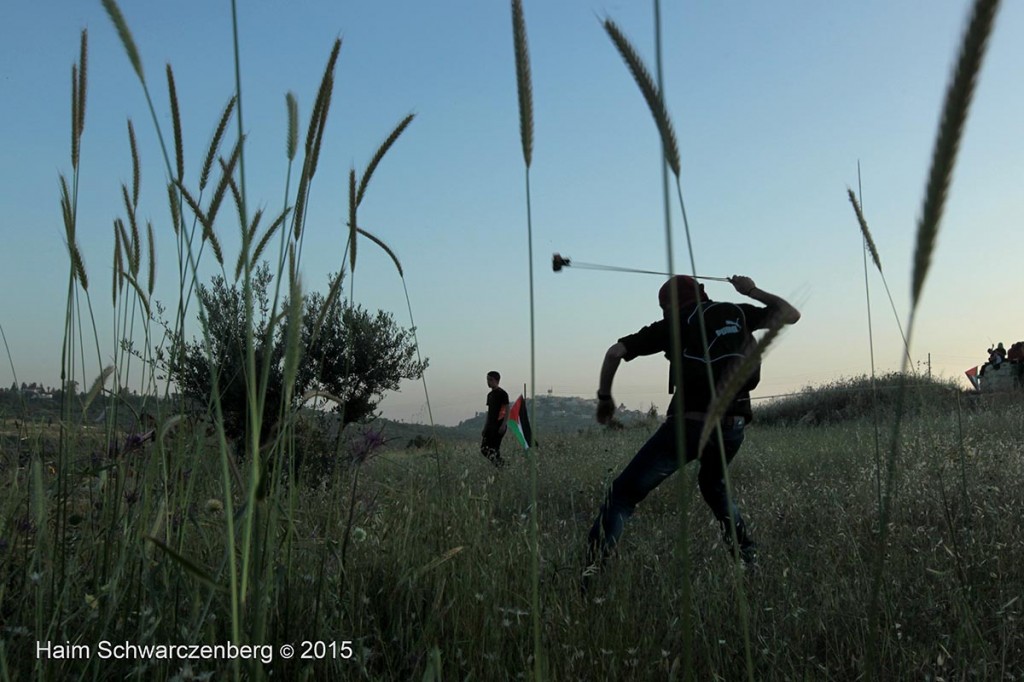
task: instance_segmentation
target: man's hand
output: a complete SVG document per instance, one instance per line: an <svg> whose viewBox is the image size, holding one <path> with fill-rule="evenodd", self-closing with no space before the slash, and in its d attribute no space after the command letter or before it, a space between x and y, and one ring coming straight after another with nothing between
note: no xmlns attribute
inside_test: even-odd
<svg viewBox="0 0 1024 682"><path fill-rule="evenodd" d="M738 275L735 275L729 278L730 283L732 283L736 291L742 295L749 295L756 287L755 283L750 277Z"/></svg>
<svg viewBox="0 0 1024 682"><path fill-rule="evenodd" d="M747 276L735 275L728 278L738 293L748 296L770 308L774 309L777 321L782 324L788 325L796 323L800 318L800 313L790 303L778 296L757 288L753 280Z"/></svg>
<svg viewBox="0 0 1024 682"><path fill-rule="evenodd" d="M605 425L610 422L614 414L616 407L613 399L610 396L606 398L598 400L596 418L599 423Z"/></svg>

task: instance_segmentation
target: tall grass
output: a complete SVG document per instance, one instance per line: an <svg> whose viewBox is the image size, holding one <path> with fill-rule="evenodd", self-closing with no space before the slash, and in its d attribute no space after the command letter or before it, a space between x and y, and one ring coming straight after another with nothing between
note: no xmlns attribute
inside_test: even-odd
<svg viewBox="0 0 1024 682"><path fill-rule="evenodd" d="M132 182L120 191L124 214L115 220L111 295L115 334L125 341L105 368L92 312L88 271L77 241L79 177L89 155L82 143L86 108L87 40L84 33L71 81L71 179L61 177L60 199L70 266L61 367L62 400L56 425L0 419L2 495L0 503L0 678L308 679L513 678L526 670L551 679L788 679L874 677L1019 678L1024 541L1014 522L1024 478L1014 444L1024 438L1014 398L966 409L947 392L910 409L902 389L888 425L893 431L879 528L871 524L871 471L861 456L869 433L861 421L760 427L733 468L748 501L774 521L762 528L765 570L740 577L721 554L703 550L719 542L712 526L684 510L680 535L660 530L679 508L670 494L652 494L615 570L582 600L575 589L578 542L589 524L590 504L622 451L636 450L647 433L631 429L549 440L554 457L513 464L511 476L496 477L470 443L435 443L435 469L411 453L348 441L359 464L313 483L296 481L287 464L302 435L291 416L266 412L268 338L245 338L249 430L241 464L226 442L218 372L208 407L213 430L191 424L173 400L131 400L122 390L136 380L144 395L157 387L160 357L180 353L187 313L205 252L245 287L246 322L253 318L252 267L279 236L272 327L288 337L282 362L287 405L301 361L298 337L303 287L300 276L306 212L328 116L341 42L334 43L312 108L294 192L291 170L299 152L297 97L288 92L284 202L274 221L249 211L245 187L237 19L235 15L236 87L217 122L196 180L188 177L178 89L171 67L165 69L173 139L165 138L128 23L114 0L103 0L146 97L163 155L169 218L141 225L141 161L133 122L128 127ZM919 228L908 339L929 265L961 131L997 2L977 2L946 106ZM228 661L76 660L36 656L37 642L97 645L101 642L280 644L317 640L350 646L351 657ZM528 185L534 135L523 7L513 0L513 26L527 190L527 225L531 275L531 384L533 377L532 227ZM381 158L413 119L406 117L385 140L361 176L349 174L348 267L354 269L358 237L368 238L391 256L406 286L396 252L359 226L357 211ZM177 250L179 300L169 323L153 299L157 246L169 222ZM686 232L676 143L663 101L664 84L636 76L662 137L664 168L673 170ZM217 235L234 202L243 244L237 259L227 259ZM148 408L158 416L151 444L133 439ZM268 445L258 436L264 419L280 420L280 431ZM640 58L609 21L605 26L619 50ZM9 437L29 456L23 468L10 459ZM961 496L947 494L948 473L960 469ZM666 184L666 236L672 270L670 201ZM90 327L98 365L85 362ZM684 566L681 577L662 569L666 559ZM442 489L439 465L444 457L452 477ZM206 310L197 309L209 348ZM903 462L903 447L918 455ZM239 131L227 132L233 114Z"/></svg>
<svg viewBox="0 0 1024 682"><path fill-rule="evenodd" d="M286 679L421 679L428 668L457 679L513 679L533 667L529 570L531 493L525 459L515 459L507 475L497 476L470 441L439 446L451 466L454 493L444 499L451 546L439 551L434 542L440 522L433 462L403 449L386 448L361 468L354 505L332 485L301 487L284 523L294 527L263 597L270 601L264 641L275 644L330 637L353 640L353 660L275 660L266 670ZM905 503L893 511L882 615L888 632L878 645L887 678L1014 679L1022 670L1019 585L1024 579L1024 539L1012 513L1023 504L1024 474L1015 444L1022 435L1018 399L970 404L962 412L967 451L961 461L955 397L946 393L904 417L904 439L922 454L897 471L895 482ZM666 565L680 558L673 526L679 510L672 490L653 492L613 567L583 600L574 590L577 540L586 530L606 472L647 438L646 427L549 438L538 471L547 483L536 501L546 522L540 531L542 627L550 679L682 679L687 656L695 679L736 679L747 675L738 610L717 526L699 514L689 516L694 609L697 616L690 653L682 649L682 585ZM762 570L744 575L752 596L749 624L756 680L852 679L864 674L870 631L863 601L873 577L863 569L876 552L873 470L864 457L872 436L869 419L823 424L768 426L759 420L733 469L745 503L761 510ZM76 521L65 590L66 624L54 626L51 637L95 645L100 641L223 643L231 637L223 532L227 525L216 458L197 457L161 516L157 499L144 515L145 496L129 504L124 496L137 480L124 466L119 515L112 516L113 493L97 515L88 510ZM34 543L57 541L44 523L49 509L25 508L26 488L39 487L47 501L54 479L44 458L32 473L4 473L7 494L0 501L0 536L9 543L0 558L0 590L4 590L4 662L12 679L32 678L35 654L34 622L36 607L17 598L21 584L34 585L27 562ZM182 672L185 663L102 662L44 661L41 676L122 679L132 673L167 680ZM192 661L193 675L229 676L227 661ZM949 475L965 465L970 507L951 491ZM161 438L177 453L186 453L191 435L170 429ZM351 508L353 524L343 572L339 544ZM93 576L107 545L112 546L110 571ZM160 539L175 555L153 543L143 552L140 534ZM27 510L35 530L15 524ZM967 513L973 514L975 533L962 528ZM42 632L49 630L50 614L43 608ZM77 487L71 513L81 510ZM155 470L136 473L156 482ZM215 438L202 451L215 455ZM337 482L349 490L352 476Z"/></svg>
<svg viewBox="0 0 1024 682"><path fill-rule="evenodd" d="M910 311L907 334L907 346L912 336L914 323L930 264L963 132L988 41L999 5L999 0L976 0L972 7L970 17L946 95L932 157L932 162L918 226L913 265ZM906 386L901 390L893 431L892 445L888 459L883 503L880 512L878 549L868 610L872 660L870 671L878 678L884 671L878 651L876 629L881 619L881 604L882 582L887 554L886 547L889 519L892 513L896 468L901 450L900 434L903 398L906 392ZM905 374L908 360L903 360Z"/></svg>
<svg viewBox="0 0 1024 682"><path fill-rule="evenodd" d="M694 278L694 299L700 300L695 253L682 190L680 156L673 126L665 104L661 48L660 2L655 0L654 5L657 85L637 51L614 22L608 19L603 23L606 31L629 69L651 112L660 136L662 152L662 176L666 249L670 276L675 273L668 173L669 168L675 177L676 194L683 224L691 272ZM781 324L773 328L748 355L745 365L738 368L727 385L717 387L712 372L704 318L699 314L698 318L707 370L707 377L712 403L708 410L709 415L722 415L781 328ZM682 374L682 350L679 293L671 286L669 296L673 384L679 393L679 399L675 401L675 437L680 469L685 470L687 458L684 436L685 389ZM683 615L685 652L691 651L690 567L687 562L688 535L686 529L695 476L680 476L680 501L682 529L679 537L684 589ZM733 574L739 616L742 626L748 680L753 678L753 664L749 632L747 599L737 563L737 569ZM728 503L732 504L734 497L720 421L709 416L708 423L718 444ZM735 518L730 513L729 530L734 546L739 546ZM693 661L687 653L684 673L689 680L693 675ZM700 453L712 433L708 430L699 440Z"/></svg>
<svg viewBox="0 0 1024 682"><path fill-rule="evenodd" d="M278 554L290 555L294 546L295 491L282 479L285 443L294 442L287 416L265 414L269 366L267 344L280 328L288 339L283 360L286 404L290 404L298 363L302 289L299 274L305 210L327 119L340 40L334 45L311 117L298 192L292 197L290 168L297 151L297 102L289 92L288 173L283 210L268 227L261 226L262 210L250 216L247 208L237 20L235 16L236 88L216 126L194 191L186 175L185 145L177 83L170 65L166 69L173 151L172 158L128 22L114 0L103 1L145 94L165 162L171 223L178 248L179 300L173 324L164 323L164 339L154 338L151 322L158 319L152 305L156 270L156 231L150 222L142 229L137 215L141 190L140 155L133 123L127 124L132 167L132 184L122 186L123 219L115 219L112 288L115 338L126 339L115 355L116 365L103 371L84 400L76 405L71 388L85 369L81 299L92 309L87 273L76 238L78 185L86 89L86 37L83 31L80 62L72 69L72 180L61 180L61 198L70 266L62 369L63 403L57 462L47 466L37 457L31 478L32 518L41 540L34 545L36 631L63 640L71 587L76 587L72 552L82 513L72 512L83 486L89 499L104 506L97 524L122 531L132 542L107 544L96 561L90 608L103 610L97 635L110 636L127 626L113 617L130 609L119 599L124 589L137 595L154 586L165 595L177 595L168 608L173 632L199 637L205 617L179 624L179 598L192 602L197 614L221 613L220 638L240 643L266 641L277 607L273 598L283 584ZM120 450L118 408L135 406L117 398L130 379L133 358L141 360L143 393L154 391L156 365L182 352L185 316L197 285L196 274L206 246L225 275L225 257L215 228L228 195L237 209L242 247L233 271L243 286L248 427L242 475L225 438L219 386L223 379L214 368L209 408L213 419L215 443L207 443L199 431L186 434L172 426L183 418L158 414L171 405L166 400L153 406L163 426L151 432L157 457L130 469L115 458ZM277 231L282 235L276 287L285 281L285 292L274 291L274 311L283 292L288 302L273 319L266 339L253 338L252 268ZM222 510L224 540L218 553L195 552L195 538L184 518L196 509L198 488L192 474L202 452L212 446L220 466L202 473L220 486L204 488L208 508ZM103 434L93 442L75 422L90 419L91 404L101 395L110 397ZM260 438L262 420L280 418L284 427L275 444L265 450ZM360 185L360 200L382 155L412 119L408 116L375 156ZM261 678L266 672L258 663L235 661L229 665L235 678ZM228 157L217 157L233 112L240 129ZM79 464L82 446L97 449L88 468ZM132 543L145 539L148 544L141 563ZM211 347L205 309L199 313L206 344ZM56 472L55 489L46 481L47 471ZM350 266L355 266L355 243L352 239ZM208 184L218 165L219 181ZM113 374L114 387L103 387ZM281 230L290 215L290 230ZM138 334L143 345L131 345ZM354 219L354 191L350 209Z"/></svg>
<svg viewBox="0 0 1024 682"><path fill-rule="evenodd" d="M530 173L534 136L532 81L525 17L521 0L511 0L511 7L521 143L525 170L526 213L530 322L530 405L535 405L536 366L534 276L533 269L533 234ZM542 646L539 582L540 565L538 491L538 457L536 444L531 431L531 440L527 453L530 463L531 504L530 508L531 548L531 605L533 629L533 663L534 679L544 679L546 670L545 653Z"/></svg>

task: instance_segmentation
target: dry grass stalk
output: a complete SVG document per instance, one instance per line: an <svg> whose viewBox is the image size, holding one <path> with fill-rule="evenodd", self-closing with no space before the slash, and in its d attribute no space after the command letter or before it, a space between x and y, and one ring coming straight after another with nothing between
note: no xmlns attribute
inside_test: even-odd
<svg viewBox="0 0 1024 682"><path fill-rule="evenodd" d="M184 175L184 164L183 141L180 112L174 77L171 65L167 63L166 72L171 110L175 146L177 178L183 181Z"/></svg>
<svg viewBox="0 0 1024 682"><path fill-rule="evenodd" d="M124 223L120 218L116 218L114 222L115 229L117 229L119 233L122 247L124 251L127 255L130 263L131 257L131 241Z"/></svg>
<svg viewBox="0 0 1024 682"><path fill-rule="evenodd" d="M148 296L140 285L135 277L128 273L122 273L123 279L128 282L131 287L135 290L143 307L147 317L151 317L151 310Z"/></svg>
<svg viewBox="0 0 1024 682"><path fill-rule="evenodd" d="M228 186L232 196L235 205L239 220L239 226L244 246L244 241L247 235L246 225L243 207L242 195L237 183L232 176L228 175ZM222 158L219 161L222 171L226 171L226 165Z"/></svg>
<svg viewBox="0 0 1024 682"><path fill-rule="evenodd" d="M325 298L316 322L313 328L313 341L315 342L329 313L338 302L340 295L343 272L339 272L332 280L326 297Z"/></svg>
<svg viewBox="0 0 1024 682"><path fill-rule="evenodd" d="M75 237L75 227L72 212L72 207L70 191L65 176L60 173L59 180L61 195L60 201L65 229L65 234L66 240L70 243L74 241Z"/></svg>
<svg viewBox="0 0 1024 682"><path fill-rule="evenodd" d="M614 22L607 18L604 23L604 27L627 65L651 111L660 134L666 159L677 178L680 174L680 157L674 131L662 95L636 50Z"/></svg>
<svg viewBox="0 0 1024 682"><path fill-rule="evenodd" d="M129 254L129 268L133 276L138 276L141 259L141 240L134 208L131 203L129 192L126 185L122 184L122 192L131 231L131 240L126 243L126 247L130 247Z"/></svg>
<svg viewBox="0 0 1024 682"><path fill-rule="evenodd" d="M132 203L133 207L138 207L140 188L140 163L137 142L132 121L129 117L127 123L132 161Z"/></svg>
<svg viewBox="0 0 1024 682"><path fill-rule="evenodd" d="M155 240L153 227L151 222L147 221L148 253L148 285L147 290L151 297L155 288L156 264L156 257Z"/></svg>
<svg viewBox="0 0 1024 682"><path fill-rule="evenodd" d="M393 261L400 276L404 278L404 273L400 262L393 250L383 241L374 235L362 228L357 227L356 231L360 234L366 237L383 249Z"/></svg>
<svg viewBox="0 0 1024 682"><path fill-rule="evenodd" d="M302 357L303 351L301 340L303 325L303 299L301 283L301 277L296 274L289 276L289 309L287 315L285 330L286 335L284 365L284 383L286 394L285 400L286 404L290 404L293 398L295 380Z"/></svg>
<svg viewBox="0 0 1024 682"><path fill-rule="evenodd" d="M976 0L951 82L948 88L932 158L932 163L920 220L918 226L912 281L912 308L916 308L929 267L964 127L988 40L999 4L999 0Z"/></svg>
<svg viewBox="0 0 1024 682"><path fill-rule="evenodd" d="M778 335L783 326L776 315L768 323L767 331L744 355L743 360L725 377L716 389L715 398L707 409L708 416L701 434L698 449L699 457L719 422L725 415L726 411L742 388L744 384L759 365L768 348Z"/></svg>
<svg viewBox="0 0 1024 682"><path fill-rule="evenodd" d="M293 234L296 242L301 236L310 181L315 173L318 156L318 146L323 137L320 128L326 119L324 109L328 106L331 93L333 89L333 71L340 51L341 43L340 39L335 41L331 54L329 58L313 108L307 130L305 145L305 158L297 192L293 225Z"/></svg>
<svg viewBox="0 0 1024 682"><path fill-rule="evenodd" d="M189 190L182 184L175 180L172 184L181 194L185 201L193 211L200 223L204 225L208 222L206 214L202 209L198 201L194 198ZM176 206L176 195L172 194L171 203L172 207Z"/></svg>
<svg viewBox="0 0 1024 682"><path fill-rule="evenodd" d="M998 0L975 0L967 29L964 35L953 76L948 87L932 158L932 162L920 220L918 226L912 281L911 314L907 337L912 334L915 314L929 267L963 131L987 44L999 5ZM900 386L892 444L887 460L885 493L881 500L877 558L875 562L870 601L868 608L869 664L876 678L884 667L878 645L881 593L887 552L890 516L900 450L900 431L906 385L905 380Z"/></svg>
<svg viewBox="0 0 1024 682"><path fill-rule="evenodd" d="M289 161L293 161L297 150L298 122L298 107L295 95L289 91L286 95L286 103L288 115L287 152L287 157Z"/></svg>
<svg viewBox="0 0 1024 682"><path fill-rule="evenodd" d="M83 402L82 410L83 414L86 413L89 407L103 388L108 379L113 373L115 368L112 364L103 369L94 381L89 390Z"/></svg>
<svg viewBox="0 0 1024 682"><path fill-rule="evenodd" d="M357 232L357 226L356 215L357 211L355 170L350 168L349 187L349 245L350 267L354 274L356 260Z"/></svg>
<svg viewBox="0 0 1024 682"><path fill-rule="evenodd" d="M78 74L77 93L78 97L76 119L76 127L78 136L80 139L84 131L84 126L86 106L87 76L88 65L87 58L87 30L83 29L81 34L80 49L80 56L78 68Z"/></svg>
<svg viewBox="0 0 1024 682"><path fill-rule="evenodd" d="M203 229L203 241L209 240L215 256L219 264L223 265L223 258L221 248L212 227L212 222L207 214L202 209L198 202L182 184L178 183L176 185L181 194L198 219Z"/></svg>
<svg viewBox="0 0 1024 682"><path fill-rule="evenodd" d="M378 148L375 152L362 177L359 183L356 199L356 206L361 204L369 182L373 174L383 157L414 118L415 114L409 114L401 121Z"/></svg>
<svg viewBox="0 0 1024 682"><path fill-rule="evenodd" d="M533 131L533 108L531 74L524 14L521 0L512 0L513 29L520 124L521 139L525 163L528 169L532 161Z"/></svg>
<svg viewBox="0 0 1024 682"><path fill-rule="evenodd" d="M115 0L102 0L102 3L117 31L131 63L141 82L145 85L145 79L141 60L137 49L126 21L122 13Z"/></svg>
<svg viewBox="0 0 1024 682"><path fill-rule="evenodd" d="M257 231L264 212L264 208L259 208L256 212L250 225L246 235L246 244L251 243L254 238Z"/></svg>
<svg viewBox="0 0 1024 682"><path fill-rule="evenodd" d="M290 212L290 208L286 208L271 225L261 239L253 253L251 261L254 263L258 262L261 255L273 235L280 227L284 222Z"/></svg>
<svg viewBox="0 0 1024 682"><path fill-rule="evenodd" d="M253 219L252 224L248 230L243 230L243 245L236 264L235 275L235 280L238 280L245 265L248 251L257 230L264 211L261 207L256 212Z"/></svg>
<svg viewBox="0 0 1024 682"><path fill-rule="evenodd" d="M85 268L83 259L77 242L69 242L69 249L73 272L75 276L81 284L83 290L87 291L89 283Z"/></svg>
<svg viewBox="0 0 1024 682"><path fill-rule="evenodd" d="M319 120L316 129L316 136L311 151L309 170L310 179L314 176L317 168L326 122L332 99L334 82L333 73L325 83L326 86L323 105L319 110Z"/></svg>
<svg viewBox="0 0 1024 682"><path fill-rule="evenodd" d="M873 261L880 273L882 270L879 255L858 201L852 189L848 188L848 197L853 207L864 238L866 242Z"/></svg>
<svg viewBox="0 0 1024 682"><path fill-rule="evenodd" d="M325 69L312 112L307 133L305 146L308 168L308 174L310 178L315 174L316 163L310 161L318 156L314 149L322 138L322 125L326 118L325 109L329 108L333 84L333 75L341 44L341 40L337 39L334 44Z"/></svg>
<svg viewBox="0 0 1024 682"><path fill-rule="evenodd" d="M170 181L167 186L169 205L172 221L172 228L176 236L179 234L179 228L181 220L179 197L176 184Z"/></svg>
<svg viewBox="0 0 1024 682"><path fill-rule="evenodd" d="M79 84L78 74L76 65L72 65L71 82L72 80L71 111L71 153L72 169L77 170L79 161L80 137L78 126L80 100L78 92Z"/></svg>
<svg viewBox="0 0 1024 682"><path fill-rule="evenodd" d="M200 192L206 187L213 162L216 157L217 153L236 103L237 98L232 96L225 108L219 121L213 137L210 144L201 170L199 186Z"/></svg>
<svg viewBox="0 0 1024 682"><path fill-rule="evenodd" d="M113 259L112 303L116 306L117 295L122 286L121 275L123 271L123 257L121 243L121 235L116 220L114 224L115 244Z"/></svg>
<svg viewBox="0 0 1024 682"><path fill-rule="evenodd" d="M226 163L221 162L222 176L215 190L209 206L206 212L208 222L211 227L215 220L225 194L233 180L233 173L240 156L244 136L241 136L236 143L229 158Z"/></svg>
<svg viewBox="0 0 1024 682"><path fill-rule="evenodd" d="M294 221L293 224L293 236L296 241L300 238L303 224L306 199L308 192L308 177L304 172L300 177L299 186L296 197Z"/></svg>

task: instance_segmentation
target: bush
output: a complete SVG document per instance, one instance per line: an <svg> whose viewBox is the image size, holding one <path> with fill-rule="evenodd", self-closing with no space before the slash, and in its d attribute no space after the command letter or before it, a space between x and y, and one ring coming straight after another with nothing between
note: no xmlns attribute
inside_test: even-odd
<svg viewBox="0 0 1024 682"><path fill-rule="evenodd" d="M941 380L894 372L876 377L873 392L871 378L865 375L849 378L841 378L823 385L805 387L796 395L777 400L755 408L754 422L765 425L817 425L837 423L862 418L870 418L876 399L879 414L891 414L895 411L901 383L905 380L908 384L907 398L904 405L904 413L916 413L922 405L952 405L953 396L961 390L950 380Z"/></svg>
<svg viewBox="0 0 1024 682"><path fill-rule="evenodd" d="M273 279L265 262L254 271L251 283L254 309L251 329L247 329L243 291L239 285L229 285L223 276L216 276L209 287L200 286L198 294L209 335L210 349L202 339L178 345L180 349L167 368L186 400L205 410L211 403L215 371L225 433L241 456L245 451L249 417L249 389L257 382L246 379L246 334L252 334L258 378L266 367L268 371L260 437L265 443L313 390L332 397L323 403L341 416L341 426L371 418L384 393L397 389L402 379L420 379L428 361L417 362L411 332L398 326L388 312L369 313L359 306L343 302L340 295L330 303L319 293L304 295L299 340L300 362L292 391L286 391L284 369L289 327L293 322L285 317L280 322L272 316L268 290ZM279 307L284 316L289 309L287 301ZM290 393L289 405L283 404Z"/></svg>

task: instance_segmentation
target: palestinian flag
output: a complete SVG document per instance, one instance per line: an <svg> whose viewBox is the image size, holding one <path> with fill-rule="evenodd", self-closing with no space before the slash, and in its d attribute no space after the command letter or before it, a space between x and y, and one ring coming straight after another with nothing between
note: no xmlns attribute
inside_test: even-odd
<svg viewBox="0 0 1024 682"><path fill-rule="evenodd" d="M965 374L973 386L977 390L979 387L979 382L977 377L978 367L976 366L966 371L965 370Z"/></svg>
<svg viewBox="0 0 1024 682"><path fill-rule="evenodd" d="M516 438L525 449L529 449L532 438L532 432L528 417L526 403L523 396L521 394L513 404L510 411L508 423Z"/></svg>

